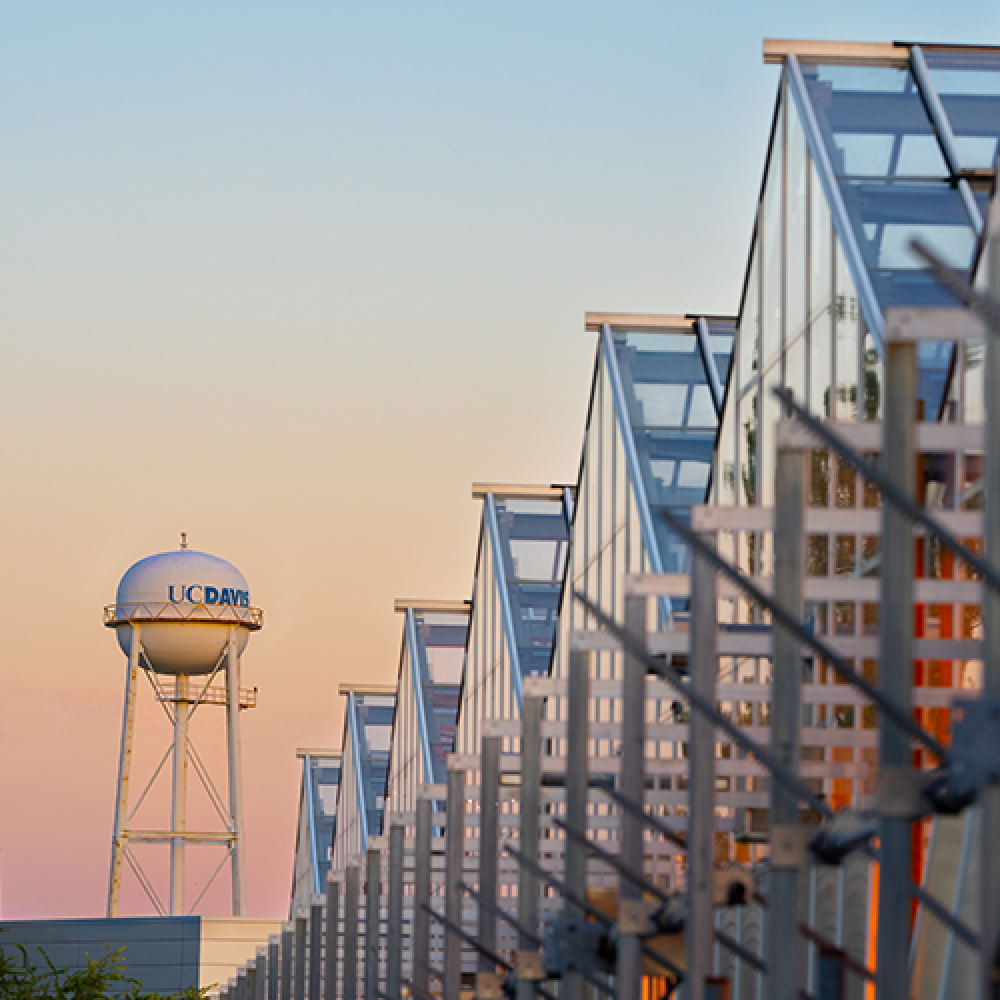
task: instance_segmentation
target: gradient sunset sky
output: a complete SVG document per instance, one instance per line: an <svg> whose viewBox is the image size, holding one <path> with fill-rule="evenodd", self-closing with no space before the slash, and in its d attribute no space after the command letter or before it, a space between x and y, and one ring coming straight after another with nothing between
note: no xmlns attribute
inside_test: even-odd
<svg viewBox="0 0 1000 1000"><path fill-rule="evenodd" d="M126 568L144 555L176 547L179 536L238 565L267 618L244 657L246 683L260 687L260 708L243 716L250 912L287 914L299 781L295 747L339 747L342 681L395 682L402 633L393 597L469 598L480 514L471 482L572 482L577 472L595 343L582 327L586 310L725 313L737 308L779 72L760 61L764 36L1000 43L998 2L717 2L262 2L81 3L11 0L0 5L0 602L0 829L3 918L104 915L125 664L100 615ZM135 786L141 788L170 734L146 691L136 745ZM206 758L221 761L222 710L206 708L195 737ZM131 878L126 878L124 913L150 912ZM223 879L201 912L226 913L229 889ZM209 870L191 853L191 895Z"/></svg>

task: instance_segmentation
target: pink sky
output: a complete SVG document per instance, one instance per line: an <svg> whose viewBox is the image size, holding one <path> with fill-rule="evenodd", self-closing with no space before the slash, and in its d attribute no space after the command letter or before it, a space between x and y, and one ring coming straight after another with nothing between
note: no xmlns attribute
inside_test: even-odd
<svg viewBox="0 0 1000 1000"><path fill-rule="evenodd" d="M759 63L762 35L864 37L952 37L954 13L929 4L843 4L825 11L777 0L717 15L716 8L652 3L362 4L183 3L143 8L107 1L73 7L42 2L0 10L0 427L0 608L0 828L3 917L102 916L105 907L125 663L100 614L132 561L177 545L178 534L239 566L266 621L245 654L245 683L260 687L260 708L243 716L250 912L281 916L287 912L299 782L297 746L337 746L341 733L341 681L395 681L401 638L394 597L469 598L479 518L472 481L567 482L576 476L595 342L582 328L585 310L724 313L737 307L777 76ZM137 785L169 735L147 699L136 741ZM983 0L963 10L964 42L1000 29L996 6ZM149 912L128 878L123 911ZM226 912L225 891L210 897L203 912ZM222 760L203 733L204 756Z"/></svg>

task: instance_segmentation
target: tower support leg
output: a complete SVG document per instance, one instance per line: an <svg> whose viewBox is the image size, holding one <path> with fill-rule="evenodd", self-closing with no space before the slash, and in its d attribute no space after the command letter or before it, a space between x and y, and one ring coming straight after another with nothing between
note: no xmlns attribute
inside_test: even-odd
<svg viewBox="0 0 1000 1000"><path fill-rule="evenodd" d="M246 915L246 873L245 840L243 817L242 750L239 710L240 690L240 669L236 629L231 628L229 634L226 669L228 694L227 701L228 772L231 830L233 835L232 854L232 907L234 916Z"/></svg>
<svg viewBox="0 0 1000 1000"><path fill-rule="evenodd" d="M177 675L175 684L172 807L170 858L170 915L175 916L184 916L185 842L183 835L186 831L186 811L188 740L188 696L189 678L185 675Z"/></svg>
<svg viewBox="0 0 1000 1000"><path fill-rule="evenodd" d="M124 832L128 824L128 793L135 722L135 711L140 651L140 626L132 623L130 650L127 668L116 802L113 833L111 865L107 912L109 918L118 916L122 865L127 842Z"/></svg>

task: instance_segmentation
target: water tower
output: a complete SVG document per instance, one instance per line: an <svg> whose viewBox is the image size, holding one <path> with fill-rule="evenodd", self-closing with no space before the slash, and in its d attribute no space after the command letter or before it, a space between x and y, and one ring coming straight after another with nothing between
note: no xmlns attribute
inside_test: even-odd
<svg viewBox="0 0 1000 1000"><path fill-rule="evenodd" d="M185 534L179 550L146 557L129 568L120 581L115 604L105 607L103 624L116 630L118 642L127 659L124 707L108 902L108 917L117 917L123 864L129 865L159 913L168 912L132 849L137 844L168 844L170 849L169 914L184 915L185 847L206 844L226 852L201 896L229 860L231 864L233 916L246 915L246 876L241 757L240 709L255 707L257 692L240 690L241 658L251 632L261 629L263 612L251 606L248 585L240 571L223 559L187 548ZM130 774L140 672L145 676L172 726L173 738L151 779L130 810ZM225 707L228 759L227 804L188 736L189 720L203 706ZM131 819L169 761L172 774L170 829L135 829ZM222 822L223 830L194 832L186 825L188 764L201 781Z"/></svg>

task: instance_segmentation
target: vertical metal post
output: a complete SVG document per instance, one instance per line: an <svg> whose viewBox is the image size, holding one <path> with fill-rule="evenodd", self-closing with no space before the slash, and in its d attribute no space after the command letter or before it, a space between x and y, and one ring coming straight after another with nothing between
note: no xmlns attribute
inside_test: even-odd
<svg viewBox="0 0 1000 1000"><path fill-rule="evenodd" d="M175 678L173 764L172 773L172 806L170 854L170 916L184 916L185 848L187 780L188 708L188 694L189 680L186 675L179 675Z"/></svg>
<svg viewBox="0 0 1000 1000"><path fill-rule="evenodd" d="M685 938L686 962L688 978L686 1000L705 1000L706 979L712 975L714 960L714 913L713 909L715 736L713 724L698 712L690 711L688 751L689 765L688 905L689 918ZM691 629L691 652L690 669L692 689L714 701L717 667L716 642L717 618L715 569L695 555L692 566ZM705 541L715 547L715 534L703 535Z"/></svg>
<svg viewBox="0 0 1000 1000"><path fill-rule="evenodd" d="M324 968L323 975L324 981L323 1000L335 1000L337 995L338 965L338 955L340 939L339 922L339 884L331 875L327 882L325 922L324 936L325 940Z"/></svg>
<svg viewBox="0 0 1000 1000"><path fill-rule="evenodd" d="M130 645L124 697L123 721L120 748L119 768L113 832L112 853L107 912L110 919L118 915L121 881L121 872L127 841L125 830L128 825L128 797L135 723L135 708L138 683L138 674L141 646L140 625L133 622L130 626Z"/></svg>
<svg viewBox="0 0 1000 1000"><path fill-rule="evenodd" d="M774 595L779 604L801 621L803 612L804 534L804 451L782 447L779 443L775 469ZM769 1000L798 1000L796 948L797 934L798 878L797 861L783 859L776 862L773 848L769 883L768 958ZM800 719L801 657L799 643L784 629L773 628L772 716L772 750L787 771L798 775L800 752ZM774 844L784 828L799 826L798 800L773 779L771 785L771 839Z"/></svg>
<svg viewBox="0 0 1000 1000"><path fill-rule="evenodd" d="M881 661L877 679L880 687L907 715L911 710L913 674L912 636L913 628L914 539L911 522L889 503L882 503ZM878 1000L908 1000L908 977L909 917L911 898L911 821L887 818L881 822L878 930L876 980ZM897 487L912 497L916 479L915 422L917 391L916 345L889 339L886 344L885 413L883 456L885 471ZM882 714L879 718L880 769L883 781L905 780L912 765L910 738Z"/></svg>
<svg viewBox="0 0 1000 1000"><path fill-rule="evenodd" d="M465 800L465 771L456 767L449 767L447 779L446 879L445 884L445 915L454 925L462 926L462 894L457 884L463 876ZM445 937L443 1000L460 1000L462 965L462 940L456 935L447 930Z"/></svg>
<svg viewBox="0 0 1000 1000"><path fill-rule="evenodd" d="M308 1000L322 1000L322 935L324 912L324 907L321 901L322 897L315 897L310 907L309 926L308 986Z"/></svg>
<svg viewBox="0 0 1000 1000"><path fill-rule="evenodd" d="M590 656L585 652L571 651L569 661L566 776L566 825L579 830L585 830L587 825L588 757L587 750L588 730ZM578 896L586 897L586 850L577 840L565 838L565 879L568 888ZM583 980L578 972L571 971L563 978L565 1000L583 1000ZM585 918L576 906L566 902L564 909L570 926L577 922L582 923Z"/></svg>
<svg viewBox="0 0 1000 1000"><path fill-rule="evenodd" d="M293 969L294 925L289 922L284 925L281 934L280 945L281 955L280 982L281 1000L292 1000Z"/></svg>
<svg viewBox="0 0 1000 1000"><path fill-rule="evenodd" d="M521 717L521 777L519 807L519 851L532 862L538 862L541 726L542 698L526 694L523 699ZM537 878L522 866L519 871L518 894L518 921L521 927L533 934L537 933L539 904ZM532 980L518 979L516 1000L535 1000L534 984ZM535 943L522 935L519 939L519 951L525 952L535 950Z"/></svg>
<svg viewBox="0 0 1000 1000"><path fill-rule="evenodd" d="M364 1000L376 1000L379 989L380 921L380 890L381 860L380 851L373 849L368 849L367 855L365 933L365 966L364 970L365 986Z"/></svg>
<svg viewBox="0 0 1000 1000"><path fill-rule="evenodd" d="M256 1000L257 996L257 983L258 975L255 961L251 961L246 965L244 995L244 1000Z"/></svg>
<svg viewBox="0 0 1000 1000"><path fill-rule="evenodd" d="M987 785L980 794L982 816L981 851L981 895L980 912L982 942L981 963L981 996L986 1000L1000 999L1000 852L1000 785ZM1000 565L1000 341L1000 330L987 331L985 349L985 395L987 412L985 433L984 530L985 555L994 567ZM1000 595L985 585L982 589L982 608L984 628L983 700L1000 701ZM990 214L988 236L988 287L995 300L1000 300L1000 213L994 201Z"/></svg>
<svg viewBox="0 0 1000 1000"><path fill-rule="evenodd" d="M412 980L415 995L425 997L430 991L430 919L424 907L429 907L431 899L432 851L431 842L431 801L422 795L416 801L416 818L414 865L414 900L412 950Z"/></svg>
<svg viewBox="0 0 1000 1000"><path fill-rule="evenodd" d="M243 916L246 912L246 851L244 827L242 773L242 750L240 720L240 666L236 628L230 627L229 632L226 669L227 689L226 717L227 723L229 797L231 830L234 838L231 857L232 871L232 911L234 916Z"/></svg>
<svg viewBox="0 0 1000 1000"><path fill-rule="evenodd" d="M497 929L495 915L490 908L496 907L498 874L499 798L501 736L483 736L481 747L479 892L484 905L479 907L478 926L479 942L492 951L496 950ZM480 954L478 966L481 972L495 973L496 969L492 961Z"/></svg>
<svg viewBox="0 0 1000 1000"><path fill-rule="evenodd" d="M342 995L344 1000L357 1000L358 970L358 917L360 870L357 864L349 864L346 870L345 882L344 919L345 928L344 937L343 980Z"/></svg>
<svg viewBox="0 0 1000 1000"><path fill-rule="evenodd" d="M405 828L402 824L394 822L390 827L389 842L389 864L386 992L390 1000L401 1000L402 980L403 918L404 863L404 840Z"/></svg>
<svg viewBox="0 0 1000 1000"><path fill-rule="evenodd" d="M846 994L846 979L842 953L837 949L821 948L819 952L818 969L818 1000L845 1000Z"/></svg>
<svg viewBox="0 0 1000 1000"><path fill-rule="evenodd" d="M295 1000L306 1000L305 993L306 959L307 923L306 919L302 917L297 917L294 922L294 954L293 958L294 966L293 996Z"/></svg>
<svg viewBox="0 0 1000 1000"><path fill-rule="evenodd" d="M253 1000L268 1000L268 988L269 984L267 951L267 947L259 947L256 954L255 971L256 969L255 986Z"/></svg>
<svg viewBox="0 0 1000 1000"><path fill-rule="evenodd" d="M278 935L271 935L268 942L267 959L267 1000L279 1000L280 962L280 939Z"/></svg>
<svg viewBox="0 0 1000 1000"><path fill-rule="evenodd" d="M645 699L646 669L641 659L627 651L625 655L622 689L620 792L632 802L642 806L645 794ZM616 981L618 1000L639 1000L642 986L641 941L636 933L619 933ZM636 871L642 871L644 829L641 820L631 812L620 810L621 856ZM647 628L647 603L645 597L627 596L625 600L625 628L645 645ZM641 890L627 879L619 877L619 924L634 927L634 922L621 919L626 908L641 900Z"/></svg>

